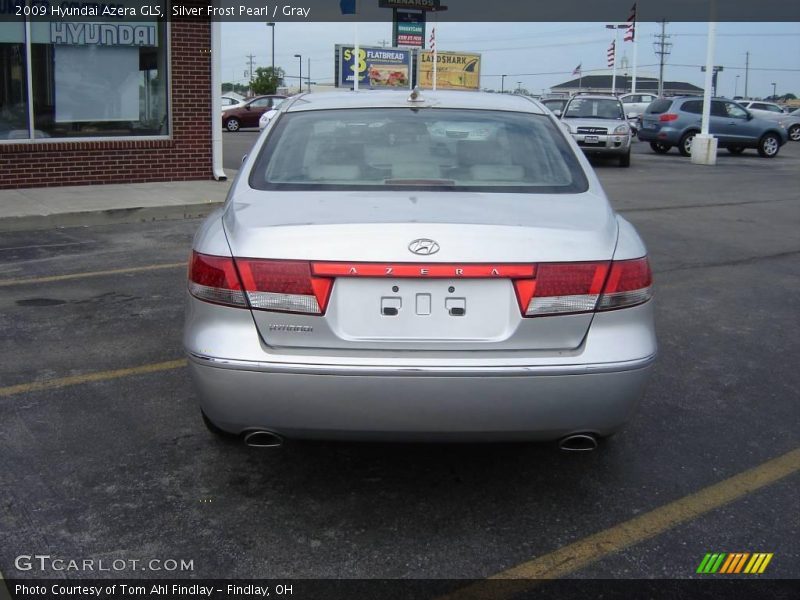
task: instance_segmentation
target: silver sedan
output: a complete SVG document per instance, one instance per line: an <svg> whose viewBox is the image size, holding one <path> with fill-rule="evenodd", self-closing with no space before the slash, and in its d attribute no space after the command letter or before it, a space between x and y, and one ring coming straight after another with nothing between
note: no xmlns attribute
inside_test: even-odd
<svg viewBox="0 0 800 600"><path fill-rule="evenodd" d="M195 236L189 272L184 343L204 420L211 431L242 436L252 446L276 446L285 438L452 441L559 440L566 449L592 449L597 438L613 434L631 417L645 389L656 354L651 272L644 244L630 223L614 212L581 150L544 106L523 96L457 92L364 91L300 95L284 102L245 161L223 207L209 216Z"/></svg>

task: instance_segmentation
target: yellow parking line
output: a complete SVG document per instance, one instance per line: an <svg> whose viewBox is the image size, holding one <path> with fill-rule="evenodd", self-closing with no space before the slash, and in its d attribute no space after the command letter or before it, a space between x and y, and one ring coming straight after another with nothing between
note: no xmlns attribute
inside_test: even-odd
<svg viewBox="0 0 800 600"><path fill-rule="evenodd" d="M590 564L628 547L656 536L680 524L691 520L800 471L800 447L746 471L615 526L587 537L542 556L491 576L489 580L511 580L500 586L496 582L482 581L456 591L440 599L464 600L490 597L494 600L514 596L536 585L536 580L556 579L577 571Z"/></svg>
<svg viewBox="0 0 800 600"><path fill-rule="evenodd" d="M5 397L17 394L46 390L62 388L75 385L115 379L130 376L177 369L187 365L186 358L158 363L147 364L136 367L96 372L60 378L9 386L0 388L0 397Z"/></svg>
<svg viewBox="0 0 800 600"><path fill-rule="evenodd" d="M188 266L186 262L181 262L177 263L169 263L107 270L88 272L33 278L10 279L0 280L0 287L5 287L18 285L37 284L78 279L90 277L95 277L122 274L152 271Z"/></svg>

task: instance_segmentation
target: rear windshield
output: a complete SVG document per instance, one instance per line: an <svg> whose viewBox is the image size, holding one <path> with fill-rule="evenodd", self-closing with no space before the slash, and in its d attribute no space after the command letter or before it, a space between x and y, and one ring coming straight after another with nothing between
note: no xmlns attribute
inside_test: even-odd
<svg viewBox="0 0 800 600"><path fill-rule="evenodd" d="M646 113L653 114L661 114L666 112L670 107L673 101L669 99L660 99L652 102L646 109Z"/></svg>
<svg viewBox="0 0 800 600"><path fill-rule="evenodd" d="M570 102L563 117L568 118L583 118L614 119L621 120L625 119L621 103L617 100L609 99L587 98L574 98Z"/></svg>
<svg viewBox="0 0 800 600"><path fill-rule="evenodd" d="M578 161L559 128L547 116L499 111L426 108L373 108L306 111L282 114L258 156L249 180L251 187L266 190L383 190L432 189L436 190L549 193L574 193L588 190L588 183Z"/></svg>

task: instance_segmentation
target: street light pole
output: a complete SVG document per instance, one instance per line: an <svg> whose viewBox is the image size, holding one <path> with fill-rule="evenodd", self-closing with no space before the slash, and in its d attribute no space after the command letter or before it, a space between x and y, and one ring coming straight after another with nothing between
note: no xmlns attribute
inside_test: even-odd
<svg viewBox="0 0 800 600"><path fill-rule="evenodd" d="M740 75L736 75L735 78L734 98L735 100L738 93L738 81L740 77Z"/></svg>
<svg viewBox="0 0 800 600"><path fill-rule="evenodd" d="M272 54L271 52L272 59L271 64L274 77L275 63L275 22L267 22L267 26L271 28Z"/></svg>
<svg viewBox="0 0 800 600"><path fill-rule="evenodd" d="M293 56L299 59L299 86L298 93L302 93L302 85L303 81L302 74L302 55L300 54L296 54Z"/></svg>
<svg viewBox="0 0 800 600"><path fill-rule="evenodd" d="M504 93L504 80L507 75L506 74L502 74L501 77L501 93Z"/></svg>

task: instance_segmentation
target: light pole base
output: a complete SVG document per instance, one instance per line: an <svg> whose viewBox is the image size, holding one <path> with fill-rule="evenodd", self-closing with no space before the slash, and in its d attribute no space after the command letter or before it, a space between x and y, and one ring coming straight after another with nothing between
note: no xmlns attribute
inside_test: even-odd
<svg viewBox="0 0 800 600"><path fill-rule="evenodd" d="M718 142L716 138L709 134L698 134L693 138L691 150L691 163L695 164L712 166L716 164Z"/></svg>

